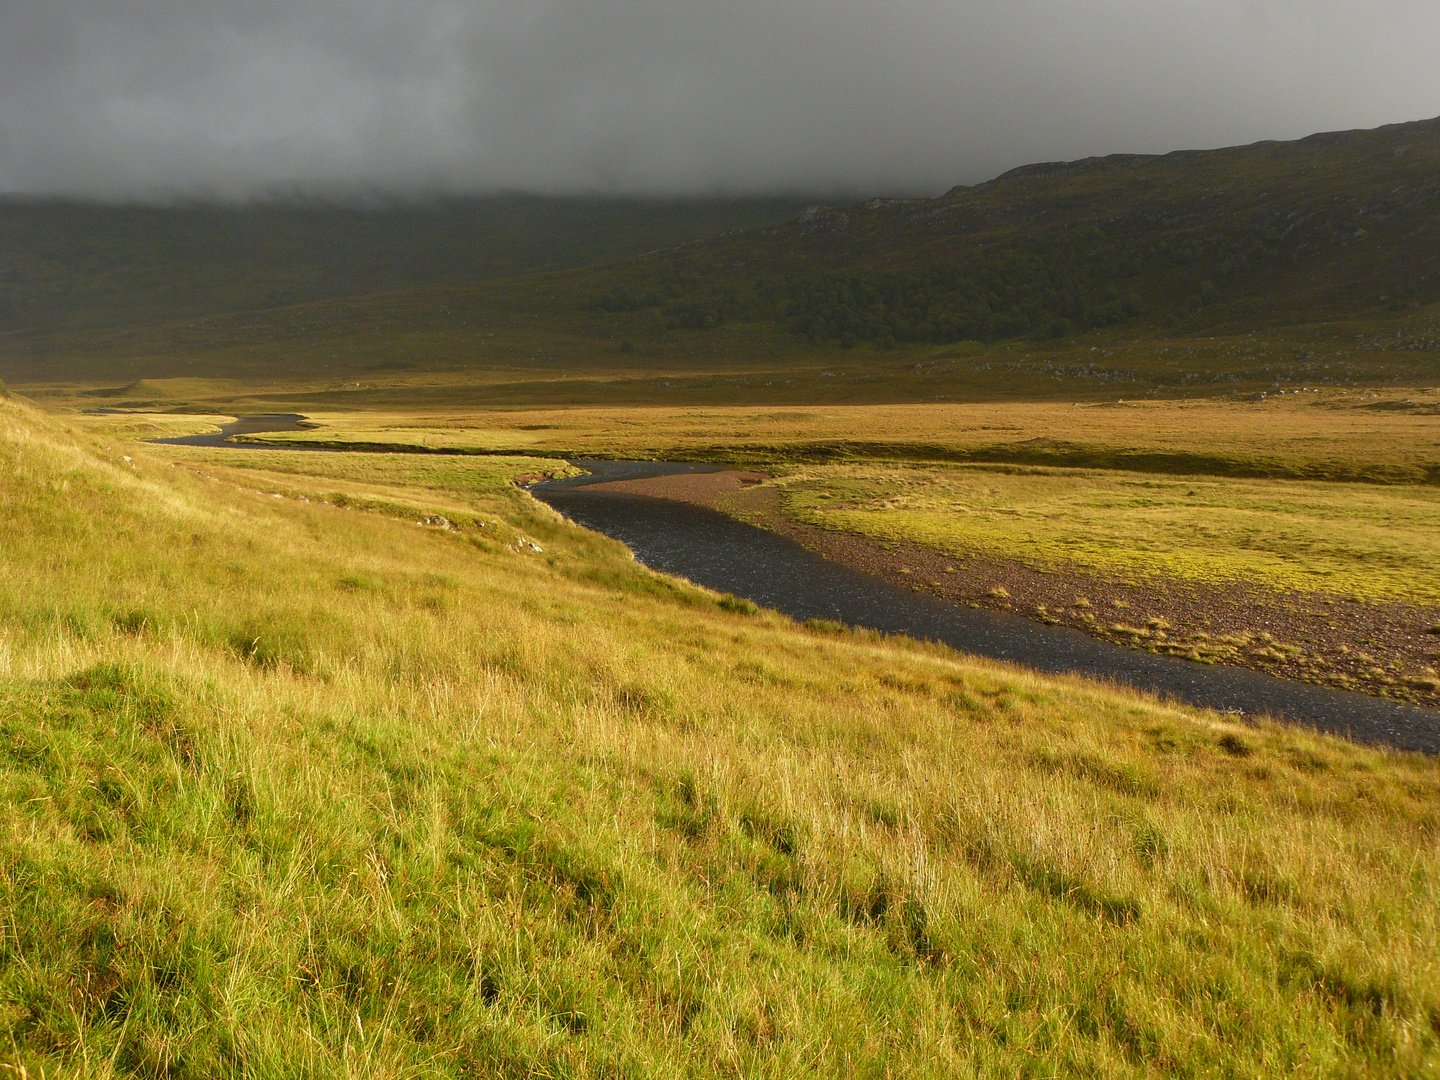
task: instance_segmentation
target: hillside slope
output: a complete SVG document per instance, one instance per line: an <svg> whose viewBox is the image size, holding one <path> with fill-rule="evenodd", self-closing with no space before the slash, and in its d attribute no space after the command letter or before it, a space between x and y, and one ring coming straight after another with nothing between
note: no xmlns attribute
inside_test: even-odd
<svg viewBox="0 0 1440 1080"><path fill-rule="evenodd" d="M1119 324L1249 329L1419 306L1440 298L1440 119L1368 130L1319 134L1299 141L1152 156L1125 155L1022 167L975 187L959 187L936 199L880 200L845 208L813 207L782 227L718 239L650 260L655 266L597 293L597 302L615 307L654 304L682 326L766 312L785 316L798 331L824 341L941 341L1063 334Z"/></svg>
<svg viewBox="0 0 1440 1080"><path fill-rule="evenodd" d="M232 236L213 257L162 261L138 277L122 266L71 279L12 265L5 290L59 314L39 328L0 336L0 375L23 384L123 383L162 377L337 380L448 371L788 369L802 381L796 400L918 400L1030 395L1189 393L1202 386L1255 389L1294 383L1429 385L1440 370L1440 120L1222 150L1108 158L1026 167L934 199L878 200L842 208L812 207L778 225L735 231L638 257L635 251L699 235L695 220L653 207L530 208L516 219L545 218L538 226L496 224L502 202L473 218L397 211L313 216L288 247L280 210L254 241ZM692 207L712 227L782 211L782 201ZM860 381L837 396L827 379L838 365ZM144 295L104 290L120 279L147 285ZM237 236L260 220L257 211L232 221ZM202 318L176 317L203 300L213 310ZM356 236L334 225L354 218ZM270 296L272 282L295 282Z"/></svg>
<svg viewBox="0 0 1440 1080"><path fill-rule="evenodd" d="M376 200L370 203L282 200L244 204L117 205L16 197L0 198L0 334L127 328L165 320L271 308L386 290L463 282L583 265L670 247L732 230L773 224L799 211L799 198L627 199L506 195L426 201Z"/></svg>
<svg viewBox="0 0 1440 1080"><path fill-rule="evenodd" d="M0 407L0 905L0 1061L21 1074L638 1076L1421 1075L1440 1055L1440 989L1432 951L1440 930L1440 764L1269 726L1250 728L1093 686L1039 678L909 642L800 626L644 571L614 544L566 525L507 482L533 462L174 448L172 453L81 435L10 400Z"/></svg>

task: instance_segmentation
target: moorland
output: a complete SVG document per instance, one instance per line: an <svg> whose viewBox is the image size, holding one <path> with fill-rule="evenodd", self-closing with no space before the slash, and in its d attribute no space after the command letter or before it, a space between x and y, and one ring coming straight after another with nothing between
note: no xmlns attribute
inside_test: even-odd
<svg viewBox="0 0 1440 1080"><path fill-rule="evenodd" d="M550 460L132 446L7 401L4 410L3 818L5 923L0 978L11 1065L31 1071L170 1074L711 1075L1198 1073L1329 1075L1419 1071L1440 1049L1440 991L1435 980L1440 774L1433 758L1369 748L1261 721L1248 725L1117 690L968 659L941 647L799 624L643 569L617 544L566 524L509 480Z"/></svg>
<svg viewBox="0 0 1440 1080"><path fill-rule="evenodd" d="M1260 717L1221 716L1112 686L1025 671L901 637L791 619L641 567L620 544L566 522L517 484L595 455L734 463L763 478L712 503L919 591L1073 626L1124 644L1436 705L1440 432L1440 124L1428 122L1253 147L1036 166L936 197L801 208L806 199L670 204L504 200L446 207L111 207L7 202L0 258L7 330L0 338L0 537L0 845L0 1061L26 1075L1424 1075L1440 1058L1440 768L1433 757L1357 744ZM312 426L221 448L154 444L243 413L304 412Z"/></svg>
<svg viewBox="0 0 1440 1080"><path fill-rule="evenodd" d="M762 473L763 484L700 502L787 534L842 562L948 600L1068 625L1117 643L1209 663L1224 663L1429 705L1440 704L1440 562L1440 490L1433 481L1440 467L1440 395L1428 390L1345 391L1277 393L1262 400L792 406L608 407L311 411L308 430L241 437L249 445L329 447L477 457L521 453L549 463L524 472L531 478L551 473L569 457L729 462ZM213 420L186 414L125 411L84 420L90 430L133 438L213 428ZM277 472L309 467L303 456L247 455L245 464ZM651 495L695 496L651 485Z"/></svg>

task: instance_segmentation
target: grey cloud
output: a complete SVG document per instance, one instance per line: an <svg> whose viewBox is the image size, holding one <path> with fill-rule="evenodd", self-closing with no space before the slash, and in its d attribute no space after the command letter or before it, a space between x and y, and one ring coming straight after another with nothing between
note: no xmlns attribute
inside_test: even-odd
<svg viewBox="0 0 1440 1080"><path fill-rule="evenodd" d="M1032 160L1232 143L1440 114L1440 68L1429 54L1440 37L1440 5L1424 0L989 0L286 0L0 0L0 189L112 195L174 193L238 195L286 183L390 189L689 192L795 189L934 191Z"/></svg>

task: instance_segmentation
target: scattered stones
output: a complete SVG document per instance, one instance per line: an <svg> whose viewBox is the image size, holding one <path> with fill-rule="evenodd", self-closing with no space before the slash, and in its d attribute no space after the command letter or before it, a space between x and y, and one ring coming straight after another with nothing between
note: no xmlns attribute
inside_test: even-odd
<svg viewBox="0 0 1440 1080"><path fill-rule="evenodd" d="M967 573L942 577L946 568L955 564L955 556L906 542L874 542L855 535L800 524L772 510L761 515L761 522L840 562L914 589L917 576L927 584L925 591L955 603L1004 611L1024 610L1038 621L1072 626L1110 641L1199 662L1243 666L1273 674L1396 698L1431 707L1440 706L1440 677L1431 673L1440 665L1440 608L1409 604L1364 602L1352 596L1303 594L1238 583L1207 583L1160 578L1142 582L1119 581L1075 567L1049 567L1047 573L1017 561L966 555ZM1098 609L1135 612L1125 622L1095 617Z"/></svg>

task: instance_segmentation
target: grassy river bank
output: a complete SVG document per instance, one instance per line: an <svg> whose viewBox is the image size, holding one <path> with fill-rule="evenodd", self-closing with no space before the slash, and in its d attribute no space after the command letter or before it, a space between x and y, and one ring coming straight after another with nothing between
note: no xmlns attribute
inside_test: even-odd
<svg viewBox="0 0 1440 1080"><path fill-rule="evenodd" d="M310 430L252 436L269 445L347 446L478 455L531 452L561 464L566 456L725 461L764 470L769 482L743 494L697 500L787 534L841 562L947 600L1064 624L1120 644L1423 704L1440 706L1440 552L1433 540L1440 527L1439 393L1413 388L1386 392L1316 391L1249 400L821 406L776 409L663 407L315 412ZM155 414L87 419L100 430L161 433L202 419Z"/></svg>
<svg viewBox="0 0 1440 1080"><path fill-rule="evenodd" d="M568 526L508 481L547 460L282 453L148 447L0 402L4 631L0 631L1 1061L31 1074L749 1076L841 1075L1422 1075L1439 1054L1440 764L1263 723L1255 728L1075 680L1049 679L902 640L805 627L643 570L618 545Z"/></svg>

